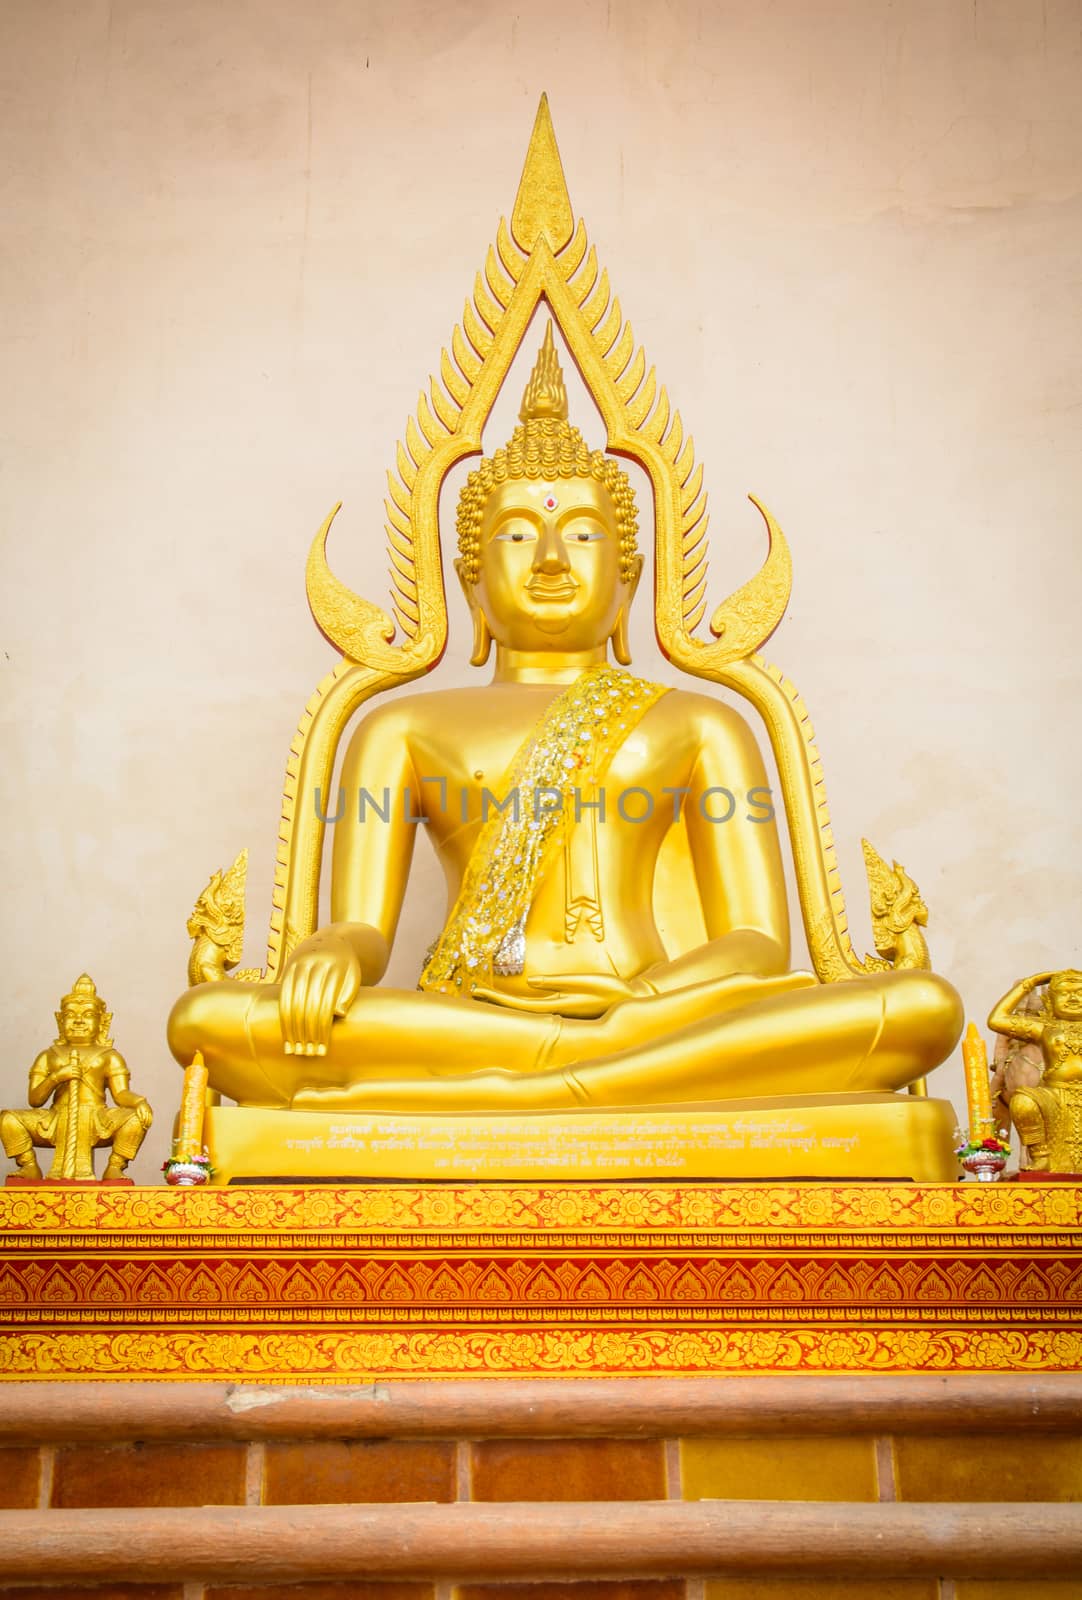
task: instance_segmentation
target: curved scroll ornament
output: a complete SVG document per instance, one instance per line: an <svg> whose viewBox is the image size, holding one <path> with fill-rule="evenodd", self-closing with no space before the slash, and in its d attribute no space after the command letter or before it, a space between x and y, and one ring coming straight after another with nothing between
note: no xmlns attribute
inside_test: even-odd
<svg viewBox="0 0 1082 1600"><path fill-rule="evenodd" d="M391 586L390 612L354 594L331 572L325 548L337 506L318 532L307 561L306 588L314 619L343 659L315 691L296 732L287 769L266 977L273 981L295 944L315 928L324 826L312 801L317 786L327 793L339 738L356 709L372 696L431 670L445 650L447 623L437 518L440 484L459 460L480 453L483 428L539 303L547 304L605 422L609 449L638 461L652 480L656 526L656 627L662 649L675 666L731 689L752 703L766 724L777 762L791 836L801 908L816 975L825 982L862 975L869 970L851 948L821 769L808 716L793 686L755 653L782 621L793 575L787 542L770 512L757 500L770 540L763 568L713 613L708 640L695 635L706 609L707 519L702 469L678 414L637 342L581 221L574 218L546 100L542 96L510 223L502 220L452 338L399 443L385 503Z"/></svg>

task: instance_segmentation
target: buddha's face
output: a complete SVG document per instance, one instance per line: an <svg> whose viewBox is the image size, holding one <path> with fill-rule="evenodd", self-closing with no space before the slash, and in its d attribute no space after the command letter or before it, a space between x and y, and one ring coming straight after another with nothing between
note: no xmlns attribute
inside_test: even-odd
<svg viewBox="0 0 1082 1600"><path fill-rule="evenodd" d="M496 643L521 651L586 651L604 644L612 634L621 607L630 602L632 587L620 577L620 548L615 511L607 489L595 479L573 477L553 481L508 481L495 488L485 505L480 532L480 574L474 591Z"/></svg>
<svg viewBox="0 0 1082 1600"><path fill-rule="evenodd" d="M1053 1010L1056 1017L1066 1021L1075 1021L1082 1020L1082 971L1066 970L1056 974L1049 984L1050 996Z"/></svg>
<svg viewBox="0 0 1082 1600"><path fill-rule="evenodd" d="M62 1036L68 1042L75 1045L82 1045L92 1042L98 1033L101 1017L100 1000L75 996L65 999L61 1006L60 1025Z"/></svg>

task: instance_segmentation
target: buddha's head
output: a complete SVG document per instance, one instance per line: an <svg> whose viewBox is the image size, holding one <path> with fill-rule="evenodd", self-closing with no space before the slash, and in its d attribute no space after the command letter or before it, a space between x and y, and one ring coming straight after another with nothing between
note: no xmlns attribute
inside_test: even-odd
<svg viewBox="0 0 1082 1600"><path fill-rule="evenodd" d="M1066 1021L1082 1021L1082 971L1067 969L1056 973L1050 978L1048 988L1049 998L1053 1014L1056 1018Z"/></svg>
<svg viewBox="0 0 1082 1600"><path fill-rule="evenodd" d="M99 1038L106 1015L105 1004L97 992L94 982L87 974L83 974L76 981L71 992L64 996L60 1003L60 1009L56 1014L60 1037L66 1043L77 1046L91 1045Z"/></svg>
<svg viewBox="0 0 1082 1600"><path fill-rule="evenodd" d="M577 653L597 649L611 639L616 660L628 663L627 616L643 563L636 544L637 518L634 495L628 477L613 457L588 449L579 431L567 421L567 397L550 324L521 405L520 422L508 444L473 470L460 496L457 523L460 557L456 567L474 617L474 665L486 661L492 641L521 652Z"/></svg>

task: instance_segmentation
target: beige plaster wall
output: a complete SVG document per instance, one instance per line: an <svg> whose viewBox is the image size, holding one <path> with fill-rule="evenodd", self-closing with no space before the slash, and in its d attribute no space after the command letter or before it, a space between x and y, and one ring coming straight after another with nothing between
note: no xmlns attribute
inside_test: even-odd
<svg viewBox="0 0 1082 1600"><path fill-rule="evenodd" d="M385 598L380 503L392 447L514 193L539 91L548 88L570 186L640 336L662 371L706 461L713 508L714 604L755 567L763 545L748 489L765 497L789 532L797 572L790 614L769 650L801 687L817 722L858 943L869 946L859 836L903 859L931 902L933 953L978 1017L1016 975L1080 959L1079 670L1082 363L1078 302L1082 212L1082 7L1074 0L556 1L530 9L492 1L4 0L0 8L2 271L0 482L6 573L3 602L5 1031L0 1100L21 1101L29 1060L51 1036L55 1000L88 967L116 1012L116 1038L159 1116L136 1173L150 1181L164 1153L178 1082L161 1030L186 968L185 917L209 870L251 846L249 960L261 960L283 763L297 715L331 658L303 602L303 561L310 536L335 498L346 500L333 550L338 569L376 601ZM437 877L425 857L395 973L411 982ZM467 677L461 611L441 682ZM644 615L639 670L659 669ZM937 1080L962 1105L955 1062Z"/></svg>

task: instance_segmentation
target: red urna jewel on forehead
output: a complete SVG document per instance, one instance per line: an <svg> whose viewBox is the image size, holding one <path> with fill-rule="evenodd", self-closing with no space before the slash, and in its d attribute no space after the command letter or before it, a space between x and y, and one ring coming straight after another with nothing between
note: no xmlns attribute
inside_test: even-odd
<svg viewBox="0 0 1082 1600"><path fill-rule="evenodd" d="M545 497L543 503L544 509L548 511L552 511L556 509L558 505L558 501L555 495L550 494Z"/></svg>

